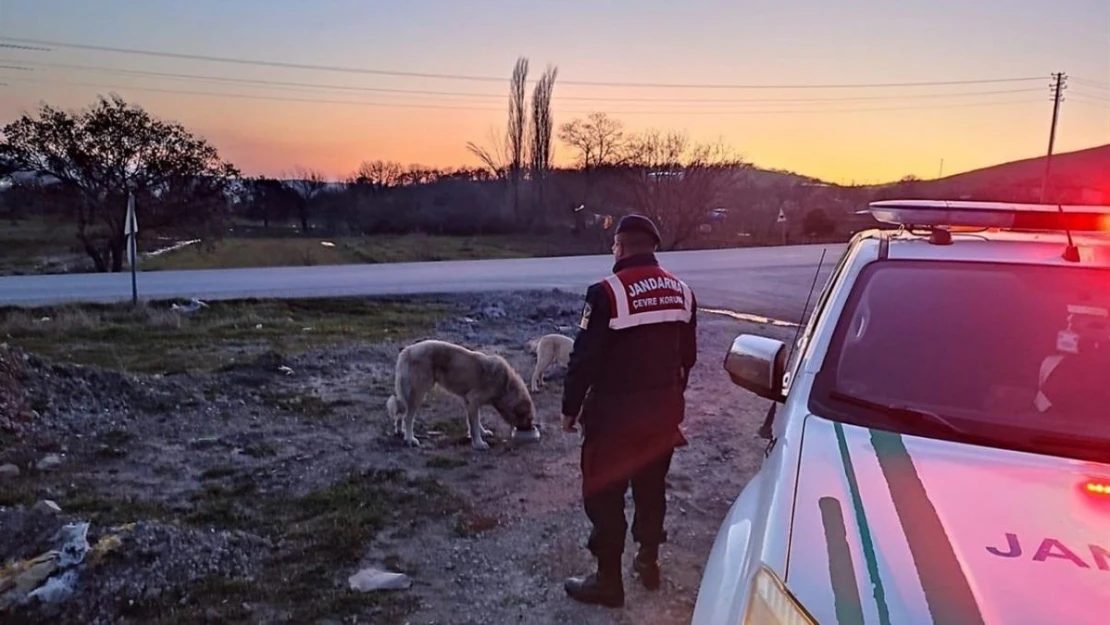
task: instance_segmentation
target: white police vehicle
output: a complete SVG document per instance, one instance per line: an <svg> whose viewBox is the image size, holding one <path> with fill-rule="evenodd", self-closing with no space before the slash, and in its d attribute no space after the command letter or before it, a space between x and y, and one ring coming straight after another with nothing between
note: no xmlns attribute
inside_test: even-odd
<svg viewBox="0 0 1110 625"><path fill-rule="evenodd" d="M709 556L696 603L693 625L852 624L1102 624L1110 622L1110 272L1110 207L1070 206L911 200L872 203L874 217L900 228L857 233L835 266L787 362L784 342L746 334L736 338L723 364L734 382L778 405L764 464L731 507Z"/></svg>

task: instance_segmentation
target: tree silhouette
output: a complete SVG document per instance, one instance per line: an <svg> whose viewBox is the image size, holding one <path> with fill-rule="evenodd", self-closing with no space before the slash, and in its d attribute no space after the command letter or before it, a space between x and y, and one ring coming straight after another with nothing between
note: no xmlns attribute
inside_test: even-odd
<svg viewBox="0 0 1110 625"><path fill-rule="evenodd" d="M549 66L536 84L533 92L532 109L531 173L536 192L535 217L541 229L546 227L547 198L546 191L547 178L553 158L553 145L552 141L553 125L551 102L557 72L557 68Z"/></svg>
<svg viewBox="0 0 1110 625"><path fill-rule="evenodd" d="M60 185L76 198L73 208L78 238L98 271L121 271L125 248L124 224L129 189L134 191L141 235L178 234L194 237L220 235L222 218L227 212L229 183L240 176L237 168L221 159L216 149L175 122L163 121L114 94L109 98L99 97L97 103L84 110L71 113L43 104L34 115L26 114L3 127L0 156L18 171L33 172L40 180Z"/></svg>

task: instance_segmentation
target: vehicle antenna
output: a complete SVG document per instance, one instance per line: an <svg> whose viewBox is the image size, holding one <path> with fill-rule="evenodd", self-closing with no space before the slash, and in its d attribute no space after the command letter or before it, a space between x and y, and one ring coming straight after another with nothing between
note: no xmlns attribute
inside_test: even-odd
<svg viewBox="0 0 1110 625"><path fill-rule="evenodd" d="M827 252L827 248L823 248L815 273L811 286L803 307L801 316L798 323L792 345L796 346L802 328L806 323L806 313L822 267L825 256Z"/></svg>
<svg viewBox="0 0 1110 625"><path fill-rule="evenodd" d="M796 349L799 336L802 328L806 323L806 312L820 273L827 252L827 248L823 248L810 289L807 295L791 346L791 350ZM764 451L765 456L769 455L774 445L774 441L771 427L777 410L777 402L772 402L764 421L758 432L758 436L769 441L768 445Z"/></svg>
<svg viewBox="0 0 1110 625"><path fill-rule="evenodd" d="M1067 262L1079 262L1080 258L1077 247L1073 244L1072 236L1070 232L1062 205L1058 203L1058 209L1061 216L1061 221L1067 237L1067 245L1062 256Z"/></svg>

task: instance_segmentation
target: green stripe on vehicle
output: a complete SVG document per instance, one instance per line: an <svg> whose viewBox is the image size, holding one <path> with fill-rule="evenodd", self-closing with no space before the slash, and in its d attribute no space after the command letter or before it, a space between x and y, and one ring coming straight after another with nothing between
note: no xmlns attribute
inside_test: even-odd
<svg viewBox="0 0 1110 625"><path fill-rule="evenodd" d="M864 620L861 600L854 567L847 537L847 532L840 501L832 497L821 497L818 502L822 520L829 562L829 569L833 592L836 616L838 625L864 625Z"/></svg>
<svg viewBox="0 0 1110 625"><path fill-rule="evenodd" d="M909 547L933 621L938 624L957 623L972 625L985 623L979 606L945 529L926 491L900 434L877 430L870 430L871 440Z"/></svg>
<svg viewBox="0 0 1110 625"><path fill-rule="evenodd" d="M847 479L857 523L859 530L863 552L871 582L881 625L890 625L891 623L881 579L879 575L877 561L870 531L864 511L858 484L849 453L842 424L834 423L839 450Z"/></svg>

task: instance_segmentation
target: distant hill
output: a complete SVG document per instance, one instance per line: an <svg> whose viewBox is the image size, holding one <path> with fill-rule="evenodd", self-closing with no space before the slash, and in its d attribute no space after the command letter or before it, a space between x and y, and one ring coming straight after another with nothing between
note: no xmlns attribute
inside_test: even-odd
<svg viewBox="0 0 1110 625"><path fill-rule="evenodd" d="M917 196L928 198L969 199L1007 201L1039 201L1046 158L1041 156L1001 164L931 180L895 183L886 187L912 192ZM1046 201L1064 201L1085 204L1110 203L1110 144L1101 146L1053 155Z"/></svg>

